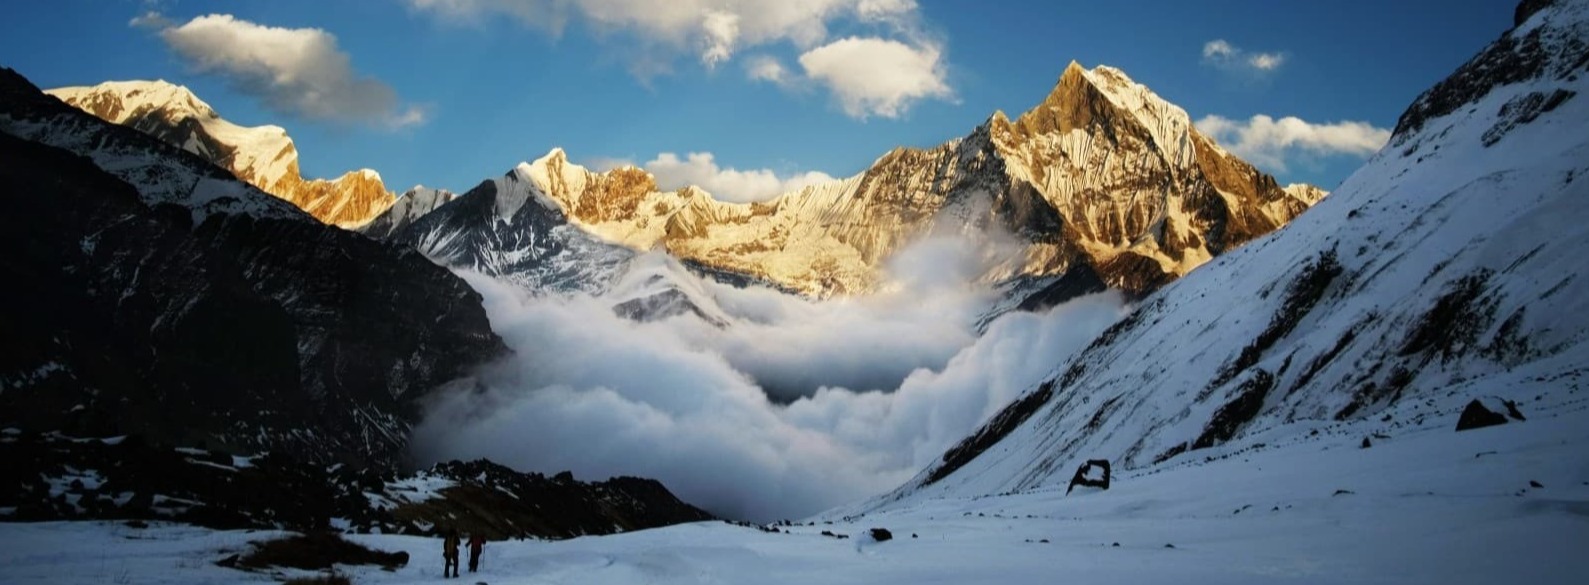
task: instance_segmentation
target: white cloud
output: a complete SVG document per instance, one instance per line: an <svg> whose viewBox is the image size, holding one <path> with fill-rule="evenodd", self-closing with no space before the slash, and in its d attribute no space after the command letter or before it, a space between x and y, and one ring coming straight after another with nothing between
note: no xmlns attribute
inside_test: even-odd
<svg viewBox="0 0 1589 585"><path fill-rule="evenodd" d="M739 21L740 17L736 14L720 11L709 11L703 20L706 47L700 57L709 68L729 59L734 49L734 44L739 36Z"/></svg>
<svg viewBox="0 0 1589 585"><path fill-rule="evenodd" d="M696 50L701 61L711 66L729 59L738 49L788 41L802 48L813 46L827 37L830 22L847 19L863 22L907 26L919 8L913 0L671 0L663 3L652 0L407 0L412 8L453 20L475 20L490 14L504 14L528 25L558 33L573 19L580 19L600 31L630 33L647 42L674 48Z"/></svg>
<svg viewBox="0 0 1589 585"><path fill-rule="evenodd" d="M943 43L925 32L916 0L601 0L406 0L413 9L451 21L479 21L490 15L502 15L557 36L571 22L581 22L597 32L599 38L618 48L632 72L643 80L671 69L672 57L685 53L693 54L708 70L730 61L746 49L763 49L745 63L745 72L751 80L772 82L788 89L819 85L832 91L846 113L858 118L869 116L899 117L916 101L927 98L948 99L953 95L944 77ZM830 27L840 23L868 28L875 38L849 38L829 42ZM797 75L766 52L791 48L799 55L805 74Z"/></svg>
<svg viewBox="0 0 1589 585"><path fill-rule="evenodd" d="M783 64L775 57L764 55L755 55L745 60L746 76L753 80L769 82L779 85L785 85L792 81L791 74Z"/></svg>
<svg viewBox="0 0 1589 585"><path fill-rule="evenodd" d="M1274 172L1285 172L1287 159L1298 154L1319 155L1345 155L1366 157L1378 151L1391 137L1390 130L1376 127L1366 122L1354 121L1314 124L1292 116L1277 119L1259 114L1244 122L1210 114L1196 121L1196 127L1234 154L1258 166Z"/></svg>
<svg viewBox="0 0 1589 585"><path fill-rule="evenodd" d="M1203 56L1205 60L1223 60L1230 59L1235 53L1234 47L1229 43L1221 38L1205 43L1203 50Z"/></svg>
<svg viewBox="0 0 1589 585"><path fill-rule="evenodd" d="M1275 53L1257 53L1248 57L1248 64L1255 69L1263 71L1269 71L1278 68L1285 60L1284 55Z"/></svg>
<svg viewBox="0 0 1589 585"><path fill-rule="evenodd" d="M423 124L428 114L423 107L401 105L393 89L377 79L355 73L349 55L338 47L336 36L317 28L292 29L266 26L222 14L199 16L179 26L152 12L131 20L130 26L156 29L159 37L197 72L223 76L236 91L256 97L273 110L310 119L392 128Z"/></svg>
<svg viewBox="0 0 1589 585"><path fill-rule="evenodd" d="M952 99L954 94L945 80L945 73L939 50L932 45L914 46L888 39L849 37L813 49L801 55L799 61L807 77L831 90L847 115L862 119L874 115L889 118L901 117L916 101L927 98Z"/></svg>
<svg viewBox="0 0 1589 585"><path fill-rule="evenodd" d="M639 166L632 159L617 157L595 157L583 160L583 165L598 172L602 172L625 167L635 167Z"/></svg>
<svg viewBox="0 0 1589 585"><path fill-rule="evenodd" d="M1261 75L1278 70L1286 61L1285 53L1278 52L1250 52L1235 46L1223 39L1215 39L1204 44L1202 54L1204 64L1231 72Z"/></svg>
<svg viewBox="0 0 1589 585"><path fill-rule="evenodd" d="M144 13L129 20L128 25L134 28L157 31L174 25L175 23L156 11L151 10Z"/></svg>
<svg viewBox="0 0 1589 585"><path fill-rule="evenodd" d="M683 159L673 152L664 152L643 164L643 168L655 176L659 189L671 190L693 185L700 187L721 201L746 202L766 200L811 185L835 181L834 177L818 171L810 171L782 176L769 169L741 170L721 167L716 163L714 154L707 152L690 152ZM614 158L603 162L615 162Z"/></svg>
<svg viewBox="0 0 1589 585"><path fill-rule="evenodd" d="M891 265L905 289L870 297L815 301L758 288L738 289L705 281L706 292L737 321L727 329L709 326L689 317L639 324L616 317L604 299L535 297L485 277L465 275L483 295L494 327L518 353L483 371L478 381L438 392L412 439L421 460L487 457L520 469L550 473L570 469L579 478L597 479L620 474L658 478L685 500L723 515L761 520L796 518L896 487L1060 365L1122 314L1122 299L1113 293L1080 299L1046 314L1018 313L999 318L979 339L972 325L988 291L968 284L982 262L999 254L973 242L928 239Z"/></svg>

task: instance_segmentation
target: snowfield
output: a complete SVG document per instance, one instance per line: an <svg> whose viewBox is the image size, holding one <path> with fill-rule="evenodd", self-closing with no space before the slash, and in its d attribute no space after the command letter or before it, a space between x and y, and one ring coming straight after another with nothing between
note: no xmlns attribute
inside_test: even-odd
<svg viewBox="0 0 1589 585"><path fill-rule="evenodd" d="M1137 474L1119 474L1109 491L1046 488L1003 496L927 499L885 512L771 533L724 523L698 523L620 535L562 540L488 543L480 572L455 582L496 584L605 583L1120 583L1580 583L1588 573L1589 511L1589 409L1582 400L1553 411L1532 413L1528 421L1456 433L1449 428L1417 432L1361 448L1355 435L1324 432L1310 440ZM213 566L214 562L281 533L216 531L172 524L137 530L115 523L0 524L0 583L167 583L267 582L311 573L296 570L250 573ZM410 552L410 564L391 573L374 567L345 567L341 570L359 584L436 583L440 578L439 539L381 535L349 535L350 539L377 548ZM895 538L877 543L864 536L871 527L888 528ZM820 535L823 530L852 536L842 540Z"/></svg>

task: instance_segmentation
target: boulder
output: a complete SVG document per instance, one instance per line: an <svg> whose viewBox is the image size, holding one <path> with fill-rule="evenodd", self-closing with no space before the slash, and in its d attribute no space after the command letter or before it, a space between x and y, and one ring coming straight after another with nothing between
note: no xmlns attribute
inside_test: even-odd
<svg viewBox="0 0 1589 585"><path fill-rule="evenodd" d="M1067 489L1067 496L1076 486L1095 487L1106 490L1110 488L1111 474L1111 467L1109 461L1104 459L1092 459L1080 466L1073 476Z"/></svg>
<svg viewBox="0 0 1589 585"><path fill-rule="evenodd" d="M1504 424L1508 422L1508 418L1519 421L1527 420L1518 409L1515 401L1493 398L1487 399L1475 399L1469 402L1461 414L1456 426L1456 431L1461 431Z"/></svg>

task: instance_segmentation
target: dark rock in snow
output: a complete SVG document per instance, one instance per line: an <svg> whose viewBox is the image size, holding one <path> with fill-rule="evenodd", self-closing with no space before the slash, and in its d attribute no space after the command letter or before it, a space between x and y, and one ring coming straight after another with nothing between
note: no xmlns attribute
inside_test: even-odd
<svg viewBox="0 0 1589 585"><path fill-rule="evenodd" d="M882 528L872 528L869 532L872 539L878 542L882 542L890 540L893 538L892 534L889 530Z"/></svg>
<svg viewBox="0 0 1589 585"><path fill-rule="evenodd" d="M1461 414L1456 426L1456 431L1462 431L1504 424L1508 421L1505 415L1491 411L1479 399L1473 399L1465 408Z"/></svg>
<svg viewBox="0 0 1589 585"><path fill-rule="evenodd" d="M1105 459L1092 459L1080 466L1073 476L1067 489L1067 495L1078 485L1085 487L1095 487L1106 490L1110 488L1111 474L1111 467L1109 461Z"/></svg>
<svg viewBox="0 0 1589 585"><path fill-rule="evenodd" d="M1531 488L1543 488L1544 486L1539 482L1535 480L1531 480L1529 483Z"/></svg>

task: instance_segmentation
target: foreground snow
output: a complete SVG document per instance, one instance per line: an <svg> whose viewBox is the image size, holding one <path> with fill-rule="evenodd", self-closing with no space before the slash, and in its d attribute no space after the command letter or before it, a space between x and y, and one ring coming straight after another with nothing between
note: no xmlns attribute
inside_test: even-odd
<svg viewBox="0 0 1589 585"><path fill-rule="evenodd" d="M1230 583L1571 583L1589 573L1589 558L1582 554L1589 526L1589 408L1566 408L1519 423L1458 433L1446 429L1417 432L1361 449L1353 437L1328 435L1208 462L1188 463L1117 478L1114 490L1066 494L1056 489L973 499L936 499L854 520L791 528L793 534L767 533L722 523L702 523L621 535L554 542L501 542L488 545L481 572L457 583L1025 583L1029 582ZM112 523L0 524L0 583L174 583L265 582L306 573L253 574L217 567L211 563L275 533L219 531L168 525L139 530ZM357 583L425 583L439 581L439 540L403 536L355 535L352 539L378 548L409 551L414 561L393 573L369 567L345 568ZM878 544L863 536L874 525L892 530L896 539ZM822 529L853 535L844 541L821 535Z"/></svg>

